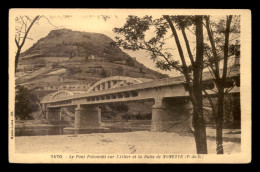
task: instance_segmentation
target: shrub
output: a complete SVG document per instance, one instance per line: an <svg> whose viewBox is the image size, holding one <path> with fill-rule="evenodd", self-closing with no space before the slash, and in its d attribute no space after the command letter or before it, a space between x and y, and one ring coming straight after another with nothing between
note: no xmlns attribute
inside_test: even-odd
<svg viewBox="0 0 260 172"><path fill-rule="evenodd" d="M108 72L104 69L103 68L100 74L102 77L108 77L109 76Z"/></svg>
<svg viewBox="0 0 260 172"><path fill-rule="evenodd" d="M120 103L120 102L116 104L112 104L111 103L110 108L114 111L122 113L127 112L129 108L128 107L125 103Z"/></svg>
<svg viewBox="0 0 260 172"><path fill-rule="evenodd" d="M127 120L133 119L132 118L132 116L130 114L126 113L122 115L122 119Z"/></svg>
<svg viewBox="0 0 260 172"><path fill-rule="evenodd" d="M139 67L139 71L140 73L144 73L143 70L143 68L141 67Z"/></svg>
<svg viewBox="0 0 260 172"><path fill-rule="evenodd" d="M122 66L119 66L117 69L117 71L119 75L122 75L123 71L124 71Z"/></svg>
<svg viewBox="0 0 260 172"><path fill-rule="evenodd" d="M131 66L129 67L134 67L135 62L134 61L132 58L127 58L126 61L126 65Z"/></svg>
<svg viewBox="0 0 260 172"><path fill-rule="evenodd" d="M69 74L73 74L80 73L83 71L78 67L76 68L68 68L68 70Z"/></svg>
<svg viewBox="0 0 260 172"><path fill-rule="evenodd" d="M151 114L141 114L139 113L134 117L138 120L150 120L151 118Z"/></svg>
<svg viewBox="0 0 260 172"><path fill-rule="evenodd" d="M39 101L35 95L30 93L28 89L22 86L17 86L17 90L15 98L15 116L16 118L25 119L31 119L31 116L30 118L29 114L38 110L38 105L35 103Z"/></svg>
<svg viewBox="0 0 260 172"><path fill-rule="evenodd" d="M39 65L35 65L34 68L34 69L39 68L45 67L47 65L45 64L37 64Z"/></svg>
<svg viewBox="0 0 260 172"><path fill-rule="evenodd" d="M53 63L52 66L51 64L52 68L58 68L59 67L59 63L55 62L57 63Z"/></svg>
<svg viewBox="0 0 260 172"><path fill-rule="evenodd" d="M102 118L111 119L113 119L114 118L116 114L113 112L104 112L106 113L102 113Z"/></svg>

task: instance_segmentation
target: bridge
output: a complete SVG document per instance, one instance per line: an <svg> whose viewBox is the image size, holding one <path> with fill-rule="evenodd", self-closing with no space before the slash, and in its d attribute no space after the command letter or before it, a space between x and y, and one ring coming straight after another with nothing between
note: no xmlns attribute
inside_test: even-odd
<svg viewBox="0 0 260 172"><path fill-rule="evenodd" d="M53 95L49 100L45 100L40 103L47 120L61 120L61 116L62 108L75 107L75 120L74 129L81 129L101 127L101 110L99 106L103 104L122 102L153 100L154 104L152 107L152 118L151 131L164 131L170 128L176 121L179 116L190 116L188 111L190 104L188 100L189 95L185 85L185 80L180 77L168 78L149 81L141 79L122 76L113 76L101 80L96 83L86 92L71 92L66 90L62 90L55 93ZM229 76L226 89L230 89L229 94L236 94L240 92L240 88L239 75L235 75ZM209 89L207 91L209 95L214 95L216 87L212 79L208 76L206 76L202 83Z"/></svg>

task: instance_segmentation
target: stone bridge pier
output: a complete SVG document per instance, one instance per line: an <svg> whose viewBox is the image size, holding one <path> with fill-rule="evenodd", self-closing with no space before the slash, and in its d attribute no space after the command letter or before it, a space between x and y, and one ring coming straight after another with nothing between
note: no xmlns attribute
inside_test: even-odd
<svg viewBox="0 0 260 172"><path fill-rule="evenodd" d="M45 111L46 115L46 119L50 121L60 121L61 119L61 108L47 108L46 113Z"/></svg>
<svg viewBox="0 0 260 172"><path fill-rule="evenodd" d="M188 98L165 98L157 97L159 98L155 98L155 103L152 107L152 116L151 131L161 132L162 131L170 131L168 132L177 131L189 131L192 126L191 116L190 109L191 103L186 99Z"/></svg>
<svg viewBox="0 0 260 172"><path fill-rule="evenodd" d="M77 129L88 129L99 128L101 125L101 109L96 105L78 105L76 109L75 110L75 123L74 128Z"/></svg>

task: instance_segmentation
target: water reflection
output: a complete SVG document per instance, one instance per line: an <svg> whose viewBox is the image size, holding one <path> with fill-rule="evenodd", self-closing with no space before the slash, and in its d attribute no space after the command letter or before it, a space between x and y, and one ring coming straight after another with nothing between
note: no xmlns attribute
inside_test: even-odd
<svg viewBox="0 0 260 172"><path fill-rule="evenodd" d="M19 128L15 129L15 136L34 136L53 135L65 135L78 134L82 134L101 133L108 133L127 132L136 131L139 129L132 130L134 129L125 129L121 128L117 129L113 128L107 129L91 129L76 131L72 130L68 130L64 129L66 127L45 127L43 128Z"/></svg>

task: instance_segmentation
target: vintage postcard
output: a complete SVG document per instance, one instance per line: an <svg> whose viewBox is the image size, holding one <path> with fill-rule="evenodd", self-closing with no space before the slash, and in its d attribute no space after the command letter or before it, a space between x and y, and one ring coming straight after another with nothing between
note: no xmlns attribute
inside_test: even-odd
<svg viewBox="0 0 260 172"><path fill-rule="evenodd" d="M149 163L251 163L251 11L236 9L131 9L9 9L9 16L9 146L9 163Z"/></svg>

